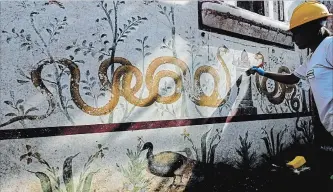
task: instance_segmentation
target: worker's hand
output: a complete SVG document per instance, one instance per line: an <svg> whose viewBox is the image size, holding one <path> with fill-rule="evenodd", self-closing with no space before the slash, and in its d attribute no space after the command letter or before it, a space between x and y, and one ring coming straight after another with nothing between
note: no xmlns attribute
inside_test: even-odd
<svg viewBox="0 0 333 192"><path fill-rule="evenodd" d="M253 74L257 73L262 76L264 76L265 72L263 69L256 66L254 66L250 68L247 72L249 74Z"/></svg>

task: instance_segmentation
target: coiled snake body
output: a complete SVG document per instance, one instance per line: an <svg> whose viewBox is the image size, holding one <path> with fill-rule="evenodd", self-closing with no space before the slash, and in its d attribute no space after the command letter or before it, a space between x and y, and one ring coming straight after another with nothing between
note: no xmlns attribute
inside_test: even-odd
<svg viewBox="0 0 333 192"><path fill-rule="evenodd" d="M296 92L297 90L296 85L288 85L274 81L274 87L273 91L269 92L267 88L267 82L268 78L266 77L262 77L262 79L258 73L256 73L255 78L256 87L260 93L266 95L267 98L272 104L277 105L282 103L285 99L287 93L292 93L290 99L290 104L292 109L296 111L298 111L300 107L300 102L298 98L296 96ZM278 73L290 73L290 71L286 66L282 66L278 68ZM257 53L255 56L257 60L261 60L263 65L264 61L264 57L261 53Z"/></svg>
<svg viewBox="0 0 333 192"><path fill-rule="evenodd" d="M176 102L181 96L181 89L183 85L183 74L185 80L189 72L188 66L180 59L169 56L157 57L152 61L147 70L145 81L149 94L146 98L139 98L135 95L141 88L143 81L142 72L136 67L130 63L127 59L120 57L114 57L113 62L110 62L111 58L104 60L101 64L98 71L98 76L102 86L107 88L111 91L112 95L109 100L104 106L98 107L92 107L83 100L80 94L80 70L76 63L71 60L63 58L51 61L46 59L39 62L31 73L31 79L35 87L47 96L47 100L49 104L49 108L45 115L27 115L14 118L4 124L0 124L0 127L7 125L16 121L27 119L32 120L40 120L46 118L54 111L56 104L54 96L46 86L43 81L41 75L44 67L53 63L64 66L68 68L71 76L70 81L70 91L73 101L78 108L89 115L96 116L105 115L112 112L118 103L120 95L122 96L130 103L136 106L145 107L152 105L155 101L159 103L168 104ZM218 87L220 79L217 70L209 66L201 66L195 71L193 87L197 87L201 90L200 83L200 76L204 73L208 73L214 77L214 89L212 94L208 96L201 91L200 92L197 98L189 97L196 105L212 107L217 107L226 103L226 99L219 99ZM169 77L174 80L176 89L172 95L168 96L163 96L158 93L159 84L160 80L165 77ZM229 92L231 85L231 80L230 73L221 55L221 48L218 48L217 57L226 75L226 87ZM155 70L163 64L173 64L181 69L182 74L178 74L176 72L168 70L161 70L155 74ZM122 65L116 69L113 75L112 82L109 81L107 74L108 67L117 63ZM134 75L136 79L135 84L132 88L131 84Z"/></svg>
<svg viewBox="0 0 333 192"><path fill-rule="evenodd" d="M71 60L65 58L50 60L45 59L37 63L35 69L31 71L31 79L33 84L42 94L46 95L49 107L44 115L28 115L15 117L0 125L2 127L17 121L28 119L29 120L41 120L46 118L52 114L56 106L56 102L53 95L43 82L41 75L44 67L54 63L68 68L71 76L70 81L70 91L73 101L78 108L89 115L96 116L106 115L112 112L118 103L120 95L122 96L130 103L136 106L142 107L146 107L151 105L155 102L166 104L170 104L176 102L180 97L183 84L183 80L182 75L186 81L189 71L188 66L181 60L177 58L169 56L163 56L157 58L152 61L147 70L145 81L149 94L146 98L139 98L135 95L140 89L143 83L143 79L142 72L129 61L121 57L115 57L111 63L111 58L104 60L100 65L98 72L99 79L102 86L110 90L112 94L108 102L104 106L98 107L92 107L83 100L80 94L80 70L76 63ZM194 76L193 87L198 89L199 93L197 97L189 97L194 104L201 106L214 107L219 107L225 104L230 95L231 83L231 78L229 70L222 56L228 51L224 48L220 46L217 50L216 56L225 74L225 79L227 94L225 98L220 98L218 91L220 80L220 76L217 70L210 66L201 66L195 71ZM255 77L256 84L259 92L267 96L268 100L274 104L281 104L285 98L286 93L292 93L290 101L293 110L298 111L300 103L296 96L296 85L286 85L281 83L275 82L274 91L268 92L266 83L268 79L264 76L261 81L258 73ZM163 96L158 93L159 84L160 80L165 77L169 77L174 80L176 87L174 93L169 96ZM200 82L200 78L203 73L209 73L214 79L214 86L212 94L209 96L204 94L201 88ZM177 74L176 72L168 70L161 70L155 74L156 70L163 64L172 64L180 68L182 74ZM108 67L117 63L122 65L116 69L113 75L112 82L109 81L107 74ZM290 73L289 69L283 66L278 69L279 74L283 72ZM255 57L264 61L264 56L259 53ZM132 77L135 76L135 85L131 87ZM276 96L280 90L280 94Z"/></svg>

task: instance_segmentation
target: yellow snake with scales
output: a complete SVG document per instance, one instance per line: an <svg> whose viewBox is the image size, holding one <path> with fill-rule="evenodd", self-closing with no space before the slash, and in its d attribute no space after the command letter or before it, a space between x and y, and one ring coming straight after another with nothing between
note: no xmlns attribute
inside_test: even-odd
<svg viewBox="0 0 333 192"><path fill-rule="evenodd" d="M46 118L54 111L56 104L54 96L46 86L43 81L41 75L44 67L55 63L68 68L71 76L70 81L70 91L73 101L79 109L88 114L94 116L99 116L108 114L112 112L118 103L120 95L122 96L130 103L136 106L142 107L146 107L151 105L155 102L166 104L170 104L175 102L181 97L181 89L183 85L183 79L181 75L169 70L162 70L154 74L158 67L165 64L171 64L180 68L183 76L186 77L189 71L187 64L180 59L169 56L164 56L156 58L152 61L147 70L145 82L149 93L148 97L144 98L139 98L135 95L141 88L143 81L142 72L136 67L130 63L127 59L120 57L115 57L112 63L110 58L103 61L100 65L98 72L99 79L102 85L112 91L112 96L104 106L98 107L92 107L83 100L80 94L80 70L77 64L71 60L64 58L56 59L52 62L46 59L39 62L31 73L31 79L34 85L42 94L46 95L49 107L45 115L28 115L15 117L5 123L0 124L0 128L17 121L26 119L31 120L40 120ZM208 66L201 66L195 71L194 80L194 87L198 87L200 91L198 98L190 97L193 103L200 106L214 107L218 107L226 103L226 99L219 98L218 87L220 80L220 76L215 68ZM159 84L160 80L165 77L171 77L175 82L176 88L173 94L169 96L161 96L158 92ZM202 92L200 85L200 76L204 73L208 73L214 77L214 87L213 92L209 97ZM225 73L226 81L226 88L228 91L227 97L229 96L231 85L231 79L229 70L221 55L227 52L219 47L216 55ZM113 76L112 82L110 82L107 75L107 71L110 66L117 63L122 65L116 69ZM132 88L131 84L134 75L136 82Z"/></svg>

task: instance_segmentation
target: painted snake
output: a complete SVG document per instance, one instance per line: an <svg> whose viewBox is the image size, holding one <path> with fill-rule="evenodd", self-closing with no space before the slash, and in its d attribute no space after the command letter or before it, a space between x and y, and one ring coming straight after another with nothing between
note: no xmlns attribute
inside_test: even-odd
<svg viewBox="0 0 333 192"><path fill-rule="evenodd" d="M149 93L148 97L144 98L139 98L135 95L141 88L143 81L142 72L136 67L130 63L127 59L120 57L114 57L113 62L110 62L111 58L105 60L99 65L98 76L102 86L107 88L112 91L112 96L104 106L98 107L92 107L83 100L80 94L80 70L77 64L71 60L64 58L52 61L45 59L37 63L36 67L31 72L31 79L33 84L41 93L45 95L49 105L47 112L43 115L28 115L15 117L5 123L0 124L0 128L20 120L39 120L44 119L51 115L55 109L56 103L54 96L46 86L43 81L41 75L44 67L54 63L68 68L71 76L70 81L70 91L73 101L79 109L88 114L94 116L99 116L108 114L112 112L118 103L120 95L122 96L130 103L136 106L145 107L152 105L155 101L159 103L168 104L176 102L180 97L183 84L183 80L181 75L169 70L161 70L155 74L156 70L163 64L172 64L180 68L183 76L186 77L189 72L187 64L180 59L169 56L164 56L156 58L152 61L147 70L145 82ZM200 91L198 98L190 98L196 105L212 107L218 107L226 103L226 100L219 98L218 88L220 76L215 68L208 66L201 66L195 71L194 80L194 87L198 87ZM165 77L170 77L175 81L176 88L173 94L169 96L163 96L158 93L159 84L160 80ZM214 89L212 94L208 96L203 93L200 84L200 76L204 73L208 73L214 77ZM227 51L221 51L222 47L217 49L217 58L221 65L226 75L226 89L230 91L231 85L231 80L230 73L222 57L222 53ZM109 80L107 74L108 67L117 63L122 65L115 70L111 83ZM134 75L136 80L135 86L131 87L131 82Z"/></svg>
<svg viewBox="0 0 333 192"><path fill-rule="evenodd" d="M300 107L300 102L296 95L297 90L296 85L288 85L274 81L274 90L271 92L268 91L267 86L267 82L268 78L267 77L263 77L261 78L258 73L256 73L255 78L256 87L260 93L266 95L267 99L273 104L277 105L282 103L283 102L285 98L287 93L292 93L291 95L290 104L292 109L296 111L298 111ZM278 68L278 73L290 73L290 71L286 66L282 66ZM264 61L264 57L261 53L257 53L256 55L255 53L255 58L262 61L260 65L263 65Z"/></svg>

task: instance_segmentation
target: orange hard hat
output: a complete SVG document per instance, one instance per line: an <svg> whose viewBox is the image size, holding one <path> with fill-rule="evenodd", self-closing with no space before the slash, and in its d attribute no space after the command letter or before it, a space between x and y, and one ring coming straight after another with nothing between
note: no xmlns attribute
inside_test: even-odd
<svg viewBox="0 0 333 192"><path fill-rule="evenodd" d="M323 4L319 2L315 1L308 1L310 2L305 2L296 7L293 12L290 22L290 25L289 30L309 22L313 21L317 19L324 18L330 16L332 16L333 14L329 13L328 8Z"/></svg>

